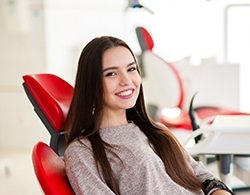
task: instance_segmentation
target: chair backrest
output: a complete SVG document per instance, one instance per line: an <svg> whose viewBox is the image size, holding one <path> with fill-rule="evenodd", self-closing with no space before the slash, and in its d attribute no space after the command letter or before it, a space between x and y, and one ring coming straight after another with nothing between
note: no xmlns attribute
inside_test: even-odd
<svg viewBox="0 0 250 195"><path fill-rule="evenodd" d="M63 156L65 144L64 131L64 127L66 118L73 94L74 88L67 82L59 77L52 74L33 74L29 75L24 75L23 78L24 82L23 84L25 91L27 95L34 107L35 112L36 112L48 130L51 135L50 146L58 155Z"/></svg>
<svg viewBox="0 0 250 195"><path fill-rule="evenodd" d="M176 107L181 108L183 103L184 97L184 91L182 81L177 71L172 64L167 62L151 51L143 51L141 59L143 64L143 70L144 74L143 81L143 85L147 104L152 104L156 105L159 109L166 108L171 108Z"/></svg>
<svg viewBox="0 0 250 195"><path fill-rule="evenodd" d="M139 56L140 67L142 71L143 77L143 84L145 92L146 102L149 105L153 105L159 108L169 108L176 107L181 108L184 100L184 93L183 84L180 75L176 69L171 63L166 61L162 58L153 52L154 42L152 37L148 31L143 27L140 26L135 28L138 41L142 51L141 56Z"/></svg>
<svg viewBox="0 0 250 195"><path fill-rule="evenodd" d="M48 195L73 195L74 193L70 185L65 172L65 165L63 160L46 144L42 142L38 142L33 149L32 156L33 165L35 173L42 189L45 194Z"/></svg>

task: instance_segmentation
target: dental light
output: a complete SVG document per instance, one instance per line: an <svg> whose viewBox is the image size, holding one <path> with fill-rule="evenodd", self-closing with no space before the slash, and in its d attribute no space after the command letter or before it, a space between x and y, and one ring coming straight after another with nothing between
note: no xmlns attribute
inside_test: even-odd
<svg viewBox="0 0 250 195"><path fill-rule="evenodd" d="M152 14L154 14L154 12L150 9L141 4L140 4L139 0L128 0L128 7L127 5L126 10L129 8L143 8Z"/></svg>

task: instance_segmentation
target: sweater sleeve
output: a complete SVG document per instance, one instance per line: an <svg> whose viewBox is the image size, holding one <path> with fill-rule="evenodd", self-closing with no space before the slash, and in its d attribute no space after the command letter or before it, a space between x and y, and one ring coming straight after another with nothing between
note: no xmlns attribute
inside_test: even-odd
<svg viewBox="0 0 250 195"><path fill-rule="evenodd" d="M219 189L222 189L227 191L234 195L234 194L223 182L218 179L212 174L208 171L206 167L200 162L195 161L190 155L186 154L187 156L188 161L197 177L198 177L203 184L203 189L202 189L205 195L210 195L215 191Z"/></svg>
<svg viewBox="0 0 250 195"><path fill-rule="evenodd" d="M75 141L67 147L64 156L66 172L67 175L70 183L75 193L75 194L80 195L86 194L97 195L101 194L110 195L114 195L113 191L109 188L100 176L97 170L92 153L92 152L89 148L82 144L81 144L77 141Z"/></svg>
<svg viewBox="0 0 250 195"><path fill-rule="evenodd" d="M190 155L186 153L186 156L189 163L195 174L199 179L202 183L203 182L206 180L210 180L215 179L215 176L209 172L207 168L200 162L193 159Z"/></svg>

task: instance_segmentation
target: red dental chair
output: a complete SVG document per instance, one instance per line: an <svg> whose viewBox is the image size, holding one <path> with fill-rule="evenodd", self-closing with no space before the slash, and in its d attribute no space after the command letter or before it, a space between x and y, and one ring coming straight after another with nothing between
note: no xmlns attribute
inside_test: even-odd
<svg viewBox="0 0 250 195"><path fill-rule="evenodd" d="M141 50L141 54L139 57L140 70L141 68L146 103L150 110L153 106L154 110L151 117L161 122L170 128L177 129L181 128L187 130L192 130L190 118L187 111L183 109L183 104L185 96L185 91L183 87L182 79L179 74L174 65L166 61L159 56L153 52L154 44L153 38L147 30L143 27L140 26L135 29L137 37ZM237 111L223 108L210 106L205 105L205 106L193 108L196 114L200 120L211 118L216 115L239 115L250 114ZM157 109L162 111L157 113ZM152 116L157 114L157 116Z"/></svg>
<svg viewBox="0 0 250 195"><path fill-rule="evenodd" d="M51 74L34 74L32 75L27 75L23 76L23 86L26 93L33 106L35 111L51 135L50 142L50 146L43 142L39 142L34 146L32 154L33 167L37 178L44 193L48 195L70 195L74 193L70 186L65 172L64 165L63 156L66 143L64 136L64 127L66 118L73 94L74 88L68 83L59 77Z"/></svg>
<svg viewBox="0 0 250 195"><path fill-rule="evenodd" d="M71 101L73 94L74 88L68 83L64 80L57 76L50 74L35 74L31 75L24 75L23 77L24 83L23 81L23 86L26 93L33 106L35 111L47 129L51 136L50 141L50 146L59 156L63 156L65 143L64 132L64 125L67 114Z"/></svg>
<svg viewBox="0 0 250 195"><path fill-rule="evenodd" d="M46 144L42 142L38 142L33 149L32 158L34 170L41 187L46 195L73 195L74 193L69 183L65 172L64 165L64 161Z"/></svg>

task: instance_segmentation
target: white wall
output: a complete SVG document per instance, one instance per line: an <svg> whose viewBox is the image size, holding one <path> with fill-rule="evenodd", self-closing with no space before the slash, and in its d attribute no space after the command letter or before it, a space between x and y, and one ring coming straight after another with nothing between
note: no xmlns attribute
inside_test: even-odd
<svg viewBox="0 0 250 195"><path fill-rule="evenodd" d="M0 75L0 147L31 148L37 140L48 140L48 134L32 109L31 105L23 91L21 84L23 74L41 72L51 72L63 77L71 83L74 83L74 76L78 58L83 47L90 39L102 35L111 35L120 37L129 43L136 52L140 52L134 30L137 25L144 25L151 33L155 41L154 51L169 61L176 61L188 56L198 59L202 58L213 57L219 62L224 62L224 10L227 3L243 3L248 1L230 0L190 0L186 1L180 0L171 1L165 0L141 0L141 3L151 8L156 14L152 14L142 9L137 9L124 11L127 4L127 0L94 0L90 1L84 0L24 0L20 1L16 0L11 4L5 3L9 1L0 1L0 64L1 68ZM245 100L243 107L250 111L250 104Z"/></svg>
<svg viewBox="0 0 250 195"><path fill-rule="evenodd" d="M41 72L45 71L44 32L44 20L43 11L34 9L28 0L21 1L14 1L14 4L9 4L5 1L0 1L0 65L1 69L0 74L0 150L4 147L21 149L22 148L30 149L38 139L47 141L48 135L43 129L41 122L35 114L32 107L25 94L22 85L22 75L32 73Z"/></svg>
<svg viewBox="0 0 250 195"><path fill-rule="evenodd" d="M227 17L228 21L227 24L227 38L228 36L227 43L227 56L228 61L232 62L236 62L240 63L241 67L240 72L240 109L250 112L250 105L249 101L250 97L250 92L249 88L250 78L249 76L250 72L250 59L249 55L250 47L250 36L249 38L250 30L249 26L250 14L250 3L248 4L238 4L232 5L228 8Z"/></svg>
<svg viewBox="0 0 250 195"><path fill-rule="evenodd" d="M126 15L124 11L126 1L119 1L115 0L103 1L97 0L91 1L73 0L75 1L47 0L45 8L45 26L46 56L46 66L48 72L51 72L61 76L72 83L74 79L77 62L82 49L89 41L97 36L108 35L116 36L126 40L128 29L126 23Z"/></svg>

